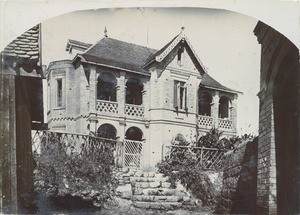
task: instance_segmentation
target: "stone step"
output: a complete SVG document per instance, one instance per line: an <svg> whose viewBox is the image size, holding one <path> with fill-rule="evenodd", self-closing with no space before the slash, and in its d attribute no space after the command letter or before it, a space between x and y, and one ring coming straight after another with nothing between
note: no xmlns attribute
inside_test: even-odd
<svg viewBox="0 0 300 215"><path fill-rule="evenodd" d="M144 189L145 188L169 188L171 187L171 183L167 182L163 182L156 181L152 182L138 182L132 183L133 190L135 188L141 189L140 188Z"/></svg>
<svg viewBox="0 0 300 215"><path fill-rule="evenodd" d="M133 194L136 195L143 195L150 196L148 195L163 196L173 196L171 195L178 196L186 196L187 194L186 192L177 190L178 189L164 188L147 188L133 187Z"/></svg>
<svg viewBox="0 0 300 215"><path fill-rule="evenodd" d="M143 195L133 195L132 198L133 201L151 202L177 202L182 201L187 199L183 199L183 196L159 196L151 195L147 196Z"/></svg>
<svg viewBox="0 0 300 215"><path fill-rule="evenodd" d="M156 176L151 178L147 177L140 177L132 176L134 177L130 177L130 181L133 183L138 182L158 182L156 181L161 182L165 182L169 181L169 177L164 177Z"/></svg>
<svg viewBox="0 0 300 215"><path fill-rule="evenodd" d="M182 203L178 202L152 202L136 201L138 202L133 202L133 205L138 208L149 209L155 209L168 210L178 208L182 206Z"/></svg>

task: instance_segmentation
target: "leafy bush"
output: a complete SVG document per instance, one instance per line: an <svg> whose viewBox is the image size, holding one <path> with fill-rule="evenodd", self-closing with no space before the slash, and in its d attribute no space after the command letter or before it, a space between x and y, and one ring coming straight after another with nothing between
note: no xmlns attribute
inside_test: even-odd
<svg viewBox="0 0 300 215"><path fill-rule="evenodd" d="M53 138L43 149L41 155L36 155L35 158L36 163L35 176L35 189L41 191L50 197L61 196L67 196L69 195L92 201L95 206L101 207L106 203L111 200L116 188L116 180L113 176L112 171L112 167L114 159L113 157L112 146L108 146L97 148L95 143L95 147L89 149L81 152L80 154L75 152L67 153L66 148L58 139Z"/></svg>
<svg viewBox="0 0 300 215"><path fill-rule="evenodd" d="M240 137L224 138L220 139L223 133L217 129L213 128L208 132L204 135L199 138L196 142L189 142L185 140L182 136L177 137L173 140L171 144L177 147L172 147L171 152L166 156L164 160L157 165L159 172L165 174L163 175L169 176L172 187L175 188L177 181L180 181L194 196L202 201L203 205L212 206L216 203L219 193L211 182L206 171L201 164L196 158L200 155L186 146L192 146L210 148L216 148L223 151L226 151L234 148L243 140L253 137L253 135L244 135Z"/></svg>
<svg viewBox="0 0 300 215"><path fill-rule="evenodd" d="M162 173L170 178L171 186L175 189L177 181L180 181L194 196L202 201L203 205L208 206L212 206L215 204L215 200L217 193L214 187L205 171L201 167L195 156L195 154L188 150L182 150L181 148L175 149L170 154L166 156L165 160L157 164L158 170L161 174ZM187 146L187 141L177 141L178 146Z"/></svg>

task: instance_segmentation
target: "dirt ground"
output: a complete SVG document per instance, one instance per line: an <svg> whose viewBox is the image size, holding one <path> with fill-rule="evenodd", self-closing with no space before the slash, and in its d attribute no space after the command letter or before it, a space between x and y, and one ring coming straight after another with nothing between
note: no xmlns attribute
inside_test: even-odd
<svg viewBox="0 0 300 215"><path fill-rule="evenodd" d="M185 208L174 210L159 210L141 209L131 206L131 201L118 198L116 200L118 204L117 206L111 206L107 209L101 211L99 214L104 215L113 215L117 214L124 215L142 215L140 214L149 215L154 215L158 214L165 215L189 215L210 214L214 214L208 209L210 208L200 207L202 206L191 208Z"/></svg>
<svg viewBox="0 0 300 215"><path fill-rule="evenodd" d="M209 214L213 214L209 208L199 206L191 208L192 207L173 210L158 210L142 209L136 208L131 205L131 201L119 198L115 198L115 204L107 205L105 209L99 210L99 208L94 207L89 203L74 199L70 200L71 199L57 199L53 200L39 194L37 197L38 214L69 214L78 215L85 214L108 215L154 215L158 214L167 215L190 215Z"/></svg>

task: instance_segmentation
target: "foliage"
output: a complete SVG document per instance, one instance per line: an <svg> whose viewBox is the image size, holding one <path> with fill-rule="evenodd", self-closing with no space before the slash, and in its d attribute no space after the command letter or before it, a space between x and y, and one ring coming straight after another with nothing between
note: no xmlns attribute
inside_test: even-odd
<svg viewBox="0 0 300 215"><path fill-rule="evenodd" d="M233 149L240 143L244 140L251 139L252 139L255 137L251 134L246 134L239 136L235 136L228 138L221 138L223 134L223 132L215 128L212 128L212 129L202 136L196 141L195 145L199 147L214 148L216 148L224 150L229 150Z"/></svg>
<svg viewBox="0 0 300 215"><path fill-rule="evenodd" d="M207 206L211 206L215 203L216 191L213 185L209 179L207 174L203 170L199 164L196 158L194 153L189 150L183 150L180 148L171 151L173 152L166 156L165 160L161 162L157 165L159 172L165 174L163 175L169 176L172 187L175 188L177 181L180 181L194 196L202 201L203 205ZM187 142L185 141L177 141L178 146L186 146Z"/></svg>
<svg viewBox="0 0 300 215"><path fill-rule="evenodd" d="M212 206L216 203L219 193L214 186L210 180L207 174L197 159L198 154L193 152L193 150L189 150L186 146L192 146L210 148L217 148L221 150L228 150L233 149L240 143L244 140L253 138L253 135L244 135L240 137L224 138L220 139L223 133L217 129L213 128L206 134L200 137L195 143L186 141L183 137L177 137L173 140L171 144L177 146L172 148L172 149L162 162L157 165L159 172L169 177L173 188L176 186L176 182L180 181L194 196L202 201L203 205Z"/></svg>
<svg viewBox="0 0 300 215"><path fill-rule="evenodd" d="M65 196L69 195L92 201L95 206L101 207L106 203L111 200L116 188L116 180L113 176L112 171L112 167L114 159L113 155L112 146L108 144L102 144L101 148L97 142L93 142L93 146L86 150L83 150L79 153L73 150L67 150L67 147L56 138L52 138L50 142L43 147L41 155L35 155L36 166L35 173L35 184L36 190L40 190L47 195L52 197L59 196Z"/></svg>

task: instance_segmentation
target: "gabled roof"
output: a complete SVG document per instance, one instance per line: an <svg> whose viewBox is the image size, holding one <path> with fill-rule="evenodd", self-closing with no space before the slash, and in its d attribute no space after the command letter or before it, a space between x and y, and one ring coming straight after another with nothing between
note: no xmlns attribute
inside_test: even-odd
<svg viewBox="0 0 300 215"><path fill-rule="evenodd" d="M88 63L92 63L109 67L113 67L136 72L144 74L149 74L149 71L145 68L149 65L154 62L159 62L163 61L166 56L170 53L177 44L183 40L187 43L188 47L203 70L202 78L200 86L207 88L228 92L233 93L241 93L231 89L224 86L215 80L207 74L206 70L189 41L183 30L182 32L175 37L167 44L161 49L157 50L142 46L118 40L111 38L105 37L93 45L92 45L74 40L69 40L69 43L77 44L88 47L84 53L78 55L74 58L73 62L79 57L82 62Z"/></svg>
<svg viewBox="0 0 300 215"><path fill-rule="evenodd" d="M105 37L88 49L83 54L79 54L83 59L84 61L94 63L98 63L104 65L122 68L128 70L144 73L148 73L149 72L142 68L144 64L149 57L149 56L158 51L147 47L137 45L106 37Z"/></svg>
<svg viewBox="0 0 300 215"><path fill-rule="evenodd" d="M180 42L185 42L189 48L192 53L192 54L195 59L195 61L200 67L203 72L207 72L205 67L195 51L192 46L184 31L184 27L182 27L182 30L180 34L179 34L171 40L171 41L149 58L145 64L145 66L147 66L152 63L156 61L157 62L162 62L170 53Z"/></svg>
<svg viewBox="0 0 300 215"><path fill-rule="evenodd" d="M5 49L1 52L2 60L3 62L8 65L12 65L16 63L20 65L24 68L26 72L30 73L35 69L40 69L38 64L40 60L40 29L39 25L35 26L19 36L4 48Z"/></svg>

